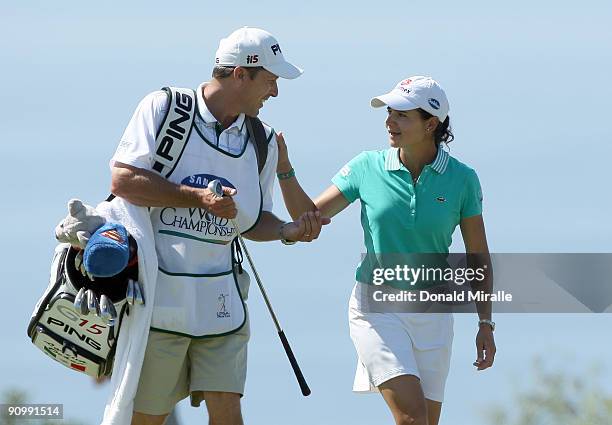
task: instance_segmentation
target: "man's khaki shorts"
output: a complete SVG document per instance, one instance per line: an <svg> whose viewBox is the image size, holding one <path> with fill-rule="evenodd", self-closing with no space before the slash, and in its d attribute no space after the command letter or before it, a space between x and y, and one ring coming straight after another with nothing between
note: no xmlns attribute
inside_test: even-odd
<svg viewBox="0 0 612 425"><path fill-rule="evenodd" d="M191 394L191 405L197 408L203 399L203 391L233 392L243 395L246 377L247 361L247 345L250 335L249 319L247 310L246 321L242 328L235 333L225 336L199 339L180 336L157 331L150 331L138 388L134 403L134 410L141 413L152 415L168 414L178 402Z"/></svg>

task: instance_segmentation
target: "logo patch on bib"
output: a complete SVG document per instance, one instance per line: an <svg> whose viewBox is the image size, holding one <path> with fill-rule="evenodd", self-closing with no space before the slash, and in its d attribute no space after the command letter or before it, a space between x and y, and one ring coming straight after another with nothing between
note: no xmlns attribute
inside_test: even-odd
<svg viewBox="0 0 612 425"><path fill-rule="evenodd" d="M217 318L226 318L231 317L231 314L227 311L226 304L226 299L228 296L228 294L225 294L221 293L218 298L219 304L220 302L219 310L217 313Z"/></svg>
<svg viewBox="0 0 612 425"><path fill-rule="evenodd" d="M210 174L195 174L182 179L181 183L188 186L200 188L207 188L209 182L218 179L224 187L229 187L235 189L235 186L231 182L226 179L222 177Z"/></svg>

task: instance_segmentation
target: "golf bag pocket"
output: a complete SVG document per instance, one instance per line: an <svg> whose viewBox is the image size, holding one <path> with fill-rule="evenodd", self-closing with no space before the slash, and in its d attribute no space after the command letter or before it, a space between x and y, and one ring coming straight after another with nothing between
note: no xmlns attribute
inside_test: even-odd
<svg viewBox="0 0 612 425"><path fill-rule="evenodd" d="M55 251L51 269L51 275L49 285L35 307L28 328L28 334L32 343L48 356L69 368L94 377L99 377L111 374L116 342L121 319L126 307L125 289L121 290L124 297L104 295L113 303L113 310L122 312L110 322L100 313L97 301L104 292L104 282L91 281L77 270L74 265L75 257L79 251L68 244L60 244ZM84 311L75 308L75 299L79 293L83 293L87 288L96 298L93 310ZM112 283L120 288L114 288L112 292L119 293L124 284L120 280ZM85 304L86 309L88 300L84 300Z"/></svg>
<svg viewBox="0 0 612 425"><path fill-rule="evenodd" d="M210 337L226 335L237 331L243 326L246 320L246 311L235 269L220 273L199 275L175 273L159 270L153 310L152 329L194 337Z"/></svg>
<svg viewBox="0 0 612 425"><path fill-rule="evenodd" d="M250 277L246 270L238 265L239 264L234 264L233 268L234 270L234 274L236 277L237 283L243 300L246 301L248 300L248 296L250 285Z"/></svg>

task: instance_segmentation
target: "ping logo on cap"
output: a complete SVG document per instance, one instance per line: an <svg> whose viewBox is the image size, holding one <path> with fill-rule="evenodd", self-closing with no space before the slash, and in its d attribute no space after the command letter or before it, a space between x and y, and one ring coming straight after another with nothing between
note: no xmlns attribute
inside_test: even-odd
<svg viewBox="0 0 612 425"><path fill-rule="evenodd" d="M428 101L429 105L433 108L437 110L440 109L440 105L439 101L433 98L429 98Z"/></svg>
<svg viewBox="0 0 612 425"><path fill-rule="evenodd" d="M120 234L116 230L112 229L113 230L108 230L100 233L101 236L108 238L115 241L119 243L124 243L124 241Z"/></svg>
<svg viewBox="0 0 612 425"><path fill-rule="evenodd" d="M271 49L274 55L276 56L278 51L279 54L280 53L282 53L281 49L279 45L280 44L275 44L271 46Z"/></svg>

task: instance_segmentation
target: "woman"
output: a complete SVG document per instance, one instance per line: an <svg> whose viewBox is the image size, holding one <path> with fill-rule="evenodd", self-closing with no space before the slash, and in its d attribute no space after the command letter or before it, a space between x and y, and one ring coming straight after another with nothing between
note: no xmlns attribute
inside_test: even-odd
<svg viewBox="0 0 612 425"><path fill-rule="evenodd" d="M429 77L415 76L402 81L390 92L370 100L373 107L387 106L388 115L385 123L389 136L390 148L382 151L365 151L353 158L332 180L333 184L313 202L300 187L290 163L282 134L278 135L279 150L278 177L288 211L294 219L309 210L316 217L332 217L358 198L361 203L361 218L367 257L387 253L434 253L447 254L454 229L460 226L467 253L476 253L490 263L482 214L482 198L479 181L475 171L449 155L440 145L453 140L448 117L449 106L445 93L438 83ZM353 390L357 392L379 391L388 405L397 424L425 424L434 425L438 423L450 361L454 319L451 313L372 313L364 311L361 298L362 286L370 284L372 274L371 261L363 260L357 268L355 284L349 305L349 322L351 334L359 358ZM473 364L481 371L492 366L495 350L490 304L476 303L480 319L476 339L477 359Z"/></svg>

